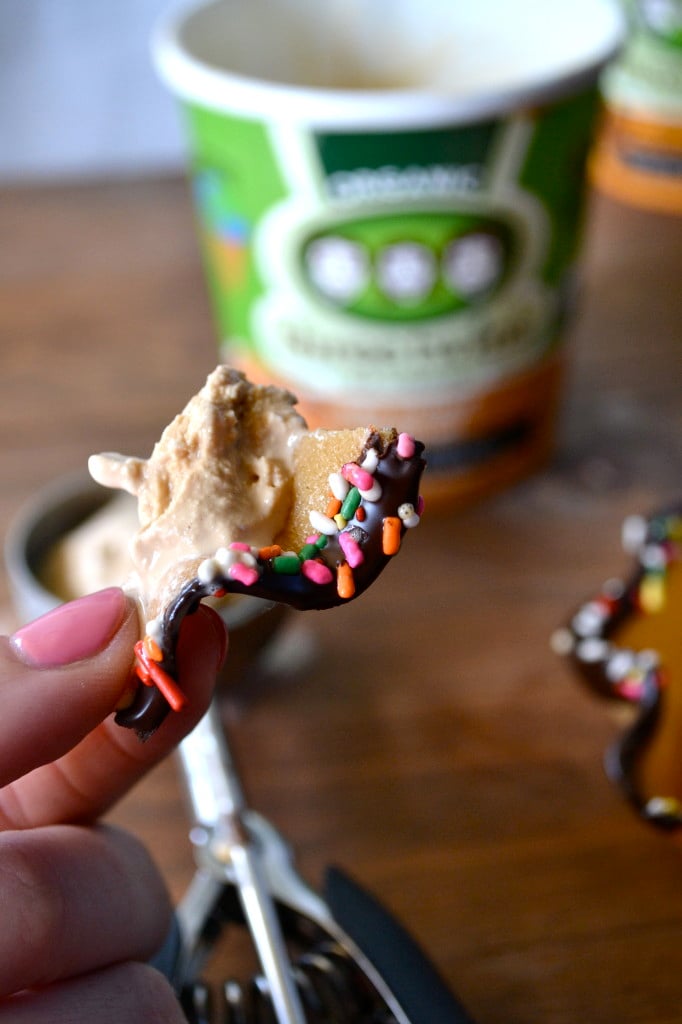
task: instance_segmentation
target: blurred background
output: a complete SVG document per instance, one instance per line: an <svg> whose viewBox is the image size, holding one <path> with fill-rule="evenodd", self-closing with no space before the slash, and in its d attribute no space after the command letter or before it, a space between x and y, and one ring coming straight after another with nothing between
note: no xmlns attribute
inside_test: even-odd
<svg viewBox="0 0 682 1024"><path fill-rule="evenodd" d="M114 4L101 0L2 0L0 7L0 180L8 181L140 173L181 168L182 149L175 105L150 64L148 40L153 22L168 5L167 0L123 0Z"/></svg>
<svg viewBox="0 0 682 1024"><path fill-rule="evenodd" d="M682 483L681 323L682 218L614 199L590 188L580 300L569 330L569 373L554 457L542 472L453 515L427 516L394 567L364 599L328 615L296 618L274 672L250 675L226 712L253 803L292 840L304 875L316 885L326 864L341 862L405 920L480 1024L673 1024L682 1022L679 938L682 907L679 841L644 824L603 773L602 756L622 727L550 647L550 636L603 581L630 569L619 539L624 517L680 502ZM146 455L163 427L214 367L217 350L175 104L148 56L150 28L169 0L0 0L0 542L18 514L50 480L82 471L90 452L115 449ZM167 761L113 812L110 819L140 834L161 866L174 898L182 895L194 870L176 768ZM6 576L0 573L0 633L16 628L16 613Z"/></svg>

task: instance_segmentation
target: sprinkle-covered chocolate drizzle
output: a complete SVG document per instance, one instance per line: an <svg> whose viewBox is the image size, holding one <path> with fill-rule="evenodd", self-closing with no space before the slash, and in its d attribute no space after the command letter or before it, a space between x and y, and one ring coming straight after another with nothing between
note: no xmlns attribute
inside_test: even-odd
<svg viewBox="0 0 682 1024"><path fill-rule="evenodd" d="M275 545L257 549L241 543L226 546L200 564L197 576L187 583L159 617L148 624L145 638L136 646L137 672L142 682L130 706L117 712L116 723L134 729L144 740L156 730L171 709L183 707L184 697L176 682L176 650L181 623L186 615L194 613L203 598L231 593L248 595L284 603L300 610L332 608L363 593L398 551L405 531L418 525L422 509L418 486L425 464L422 454L425 447L405 433L385 446L379 434L371 432L356 463L346 464L330 477L330 502L326 509L311 513L311 534L298 552L285 552Z"/></svg>
<svg viewBox="0 0 682 1024"><path fill-rule="evenodd" d="M671 567L681 559L682 529L682 507L660 512L648 519L641 516L629 516L623 527L624 548L637 559L635 569L629 581L610 579L597 595L578 608L567 626L558 630L553 637L553 645L557 652L570 658L589 687L601 696L629 704L637 711L635 721L606 754L606 769L640 814L648 821L666 830L682 827L682 803L676 795L644 793L637 776L642 756L660 727L666 688L672 683L657 650L631 650L615 642L619 631L633 615L650 615L660 611L666 601Z"/></svg>

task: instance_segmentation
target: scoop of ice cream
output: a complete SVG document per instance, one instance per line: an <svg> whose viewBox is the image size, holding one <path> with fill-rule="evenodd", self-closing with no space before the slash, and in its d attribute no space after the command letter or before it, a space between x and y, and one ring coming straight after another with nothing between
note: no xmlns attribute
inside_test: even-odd
<svg viewBox="0 0 682 1024"><path fill-rule="evenodd" d="M90 457L89 470L94 479L105 486L122 488L137 496L140 528L132 540L130 551L136 575L133 581L148 615L155 614L184 579L195 575L199 562L222 545L242 541L252 545L266 545L285 528L291 506L294 453L298 439L306 432L306 423L294 408L296 399L288 392L275 387L253 385L240 372L220 365L163 433L148 459L106 453Z"/></svg>
<svg viewBox="0 0 682 1024"><path fill-rule="evenodd" d="M54 594L67 601L106 587L120 584L130 575L132 568L128 547L129 541L138 526L136 502L128 494L119 494L107 501L105 505L54 544L47 554L40 572L41 581Z"/></svg>

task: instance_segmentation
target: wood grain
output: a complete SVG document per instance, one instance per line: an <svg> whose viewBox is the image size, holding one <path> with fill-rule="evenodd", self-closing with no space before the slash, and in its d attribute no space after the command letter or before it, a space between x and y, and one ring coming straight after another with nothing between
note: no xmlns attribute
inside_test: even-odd
<svg viewBox="0 0 682 1024"><path fill-rule="evenodd" d="M470 509L427 519L372 592L341 611L290 617L282 672L239 685L224 709L252 802L292 840L302 873L317 885L325 863L340 863L377 892L412 929L481 1023L514 1024L667 1024L682 1020L682 863L679 844L640 823L605 778L600 760L617 728L606 708L587 694L549 648L550 633L605 579L628 568L618 541L621 519L679 498L682 487L681 316L682 221L636 212L594 196L586 229L586 256L570 343L570 371L555 458L545 472ZM159 431L215 364L215 345L186 188L179 180L157 180L5 191L0 196L0 522L2 529L35 489L102 448L146 453ZM177 898L192 873L184 805L173 760L158 768L110 817L148 842ZM0 581L0 618L8 628L13 622L6 580Z"/></svg>

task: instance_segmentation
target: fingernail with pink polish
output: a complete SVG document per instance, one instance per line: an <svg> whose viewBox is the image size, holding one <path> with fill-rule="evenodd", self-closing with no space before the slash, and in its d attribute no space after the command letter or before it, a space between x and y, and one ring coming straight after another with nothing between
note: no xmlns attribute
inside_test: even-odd
<svg viewBox="0 0 682 1024"><path fill-rule="evenodd" d="M106 646L123 620L127 607L127 600L123 591L118 588L109 588L60 606L21 628L11 637L11 642L18 655L26 664L41 668L65 666L96 655Z"/></svg>

